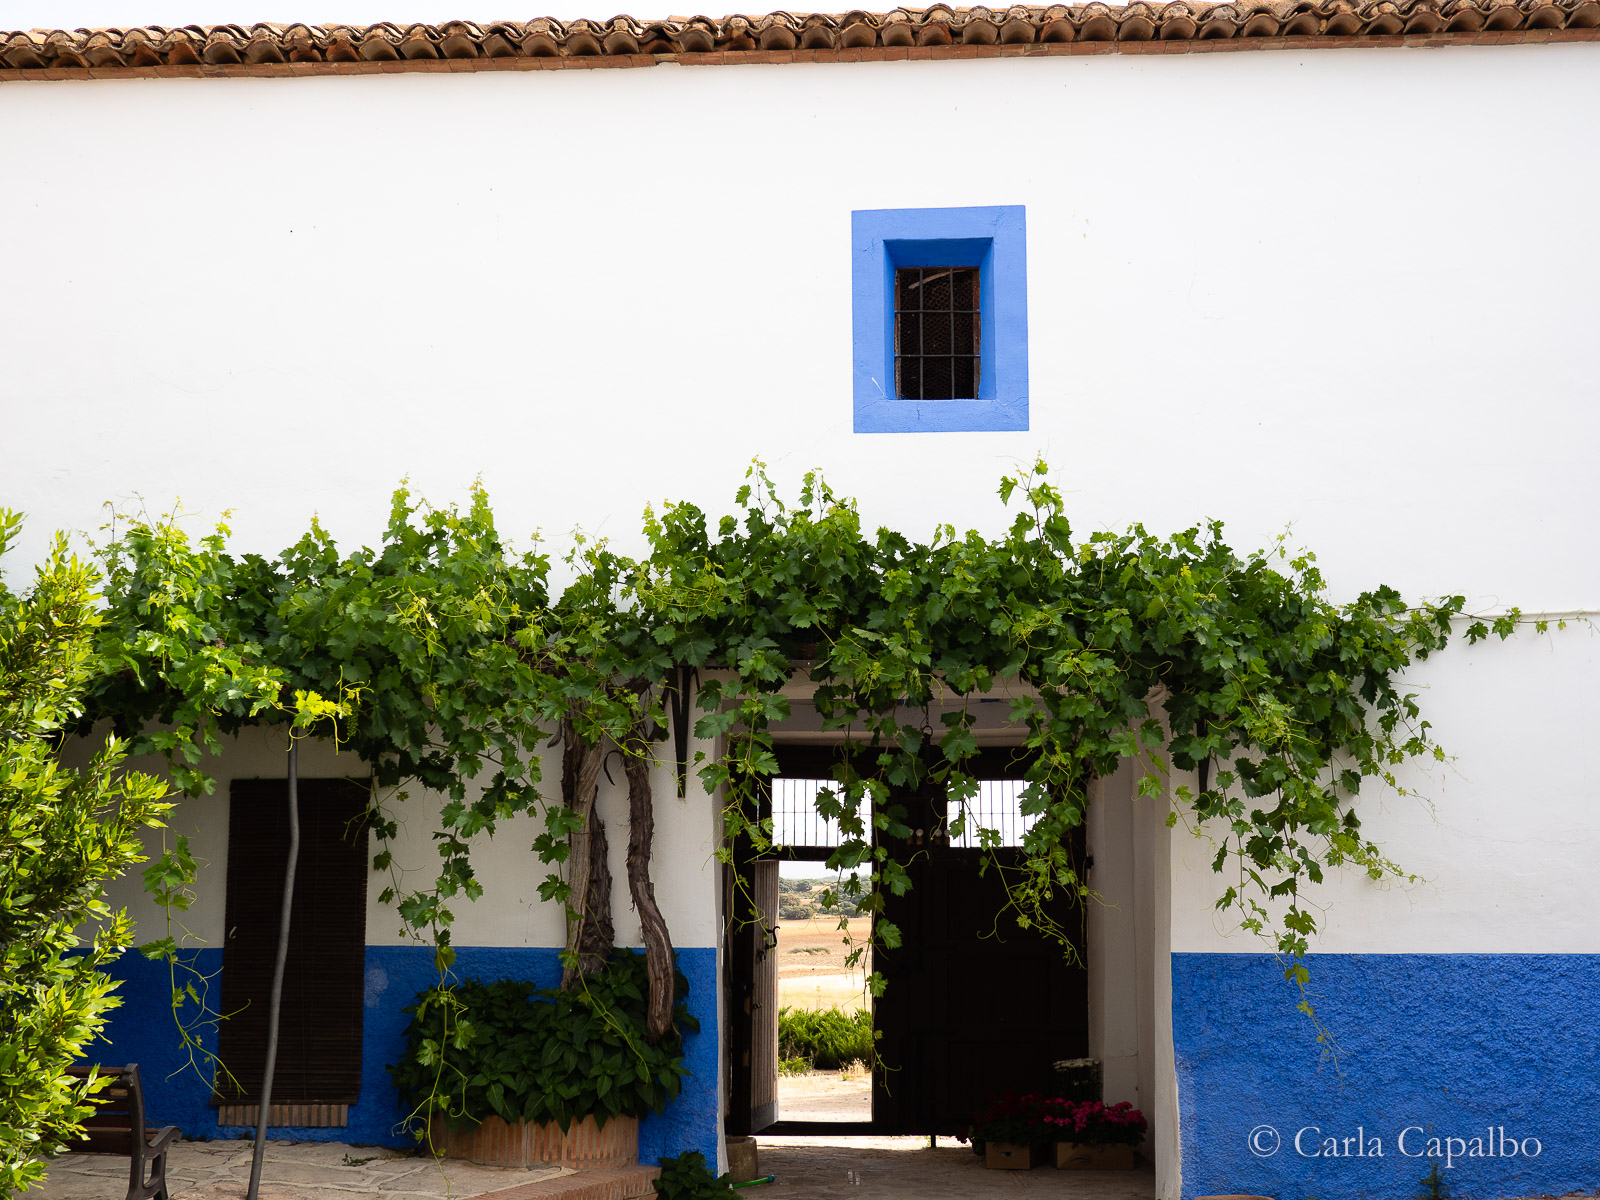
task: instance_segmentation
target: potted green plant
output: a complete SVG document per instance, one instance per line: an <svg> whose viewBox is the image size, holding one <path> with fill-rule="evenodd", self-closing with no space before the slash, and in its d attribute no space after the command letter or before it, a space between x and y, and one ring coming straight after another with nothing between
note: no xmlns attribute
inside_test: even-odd
<svg viewBox="0 0 1600 1200"><path fill-rule="evenodd" d="M622 950L601 971L570 990L538 989L526 981L464 982L423 992L412 1007L405 1056L390 1070L415 1123L414 1128L436 1154L494 1165L528 1165L545 1161L572 1167L622 1166L637 1162L638 1117L661 1112L678 1094L685 1074L681 1030L698 1031L698 1024L686 1009L687 980L678 972L675 1024L654 1044L646 1038L646 972L644 956Z"/></svg>
<svg viewBox="0 0 1600 1200"><path fill-rule="evenodd" d="M1069 1102L1042 1118L1053 1133L1056 1167L1064 1169L1132 1169L1136 1164L1135 1148L1143 1139L1147 1130L1147 1122L1142 1113L1125 1101L1108 1107L1102 1101Z"/></svg>
<svg viewBox="0 0 1600 1200"><path fill-rule="evenodd" d="M734 1190L729 1174L717 1176L699 1151L689 1151L676 1156L665 1157L660 1160L660 1173L654 1182L655 1195L661 1200L731 1200L739 1194Z"/></svg>

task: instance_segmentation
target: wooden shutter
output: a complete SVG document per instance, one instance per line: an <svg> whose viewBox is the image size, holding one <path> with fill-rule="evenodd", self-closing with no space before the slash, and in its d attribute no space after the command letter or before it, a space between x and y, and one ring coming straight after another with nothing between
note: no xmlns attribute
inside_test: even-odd
<svg viewBox="0 0 1600 1200"><path fill-rule="evenodd" d="M727 1118L728 1133L755 1134L778 1120L777 1073L778 1054L776 925L779 897L777 860L750 860L737 868L744 880L735 884L732 865L728 869L730 909L735 918L730 927L730 971L734 986L730 1016L730 1106Z"/></svg>
<svg viewBox="0 0 1600 1200"><path fill-rule="evenodd" d="M298 784L300 840L279 1026L279 1042L273 1092L273 1104L355 1104L360 1090L366 909L368 784L349 779L301 779ZM268 1012L288 845L287 780L233 780L231 792L222 999L216 1103L259 1103L265 1056Z"/></svg>
<svg viewBox="0 0 1600 1200"><path fill-rule="evenodd" d="M775 860L761 860L752 864L751 877L753 895L758 915L746 934L753 939L755 963L750 1043L751 1059L751 1131L758 1131L778 1120L778 969L777 928L779 901L779 863Z"/></svg>

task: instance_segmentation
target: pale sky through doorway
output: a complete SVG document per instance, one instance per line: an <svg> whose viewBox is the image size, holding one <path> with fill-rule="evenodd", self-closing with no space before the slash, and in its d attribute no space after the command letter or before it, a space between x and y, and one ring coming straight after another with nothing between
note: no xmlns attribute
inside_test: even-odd
<svg viewBox="0 0 1600 1200"><path fill-rule="evenodd" d="M823 863L816 861L800 861L780 860L779 873L781 878L802 879L825 879L832 883L842 880L839 873L829 871Z"/></svg>

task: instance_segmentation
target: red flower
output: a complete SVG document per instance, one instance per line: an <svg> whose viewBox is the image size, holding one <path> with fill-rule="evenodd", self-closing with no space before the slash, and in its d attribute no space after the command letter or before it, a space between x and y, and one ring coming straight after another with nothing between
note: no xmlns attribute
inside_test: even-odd
<svg viewBox="0 0 1600 1200"><path fill-rule="evenodd" d="M1081 1144L1138 1144L1148 1127L1145 1117L1125 1101L1108 1107L1102 1101L1080 1102L1032 1094L1008 1094L995 1101L975 1116L968 1136L978 1143L1001 1142L1042 1144L1052 1141L1069 1141Z"/></svg>

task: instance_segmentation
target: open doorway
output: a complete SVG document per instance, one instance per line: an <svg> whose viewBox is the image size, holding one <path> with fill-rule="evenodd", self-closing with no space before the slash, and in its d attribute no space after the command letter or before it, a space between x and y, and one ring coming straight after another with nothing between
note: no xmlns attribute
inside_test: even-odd
<svg viewBox="0 0 1600 1200"><path fill-rule="evenodd" d="M831 761L819 750L783 751L781 771L762 801L761 819L771 821L773 845L758 859L748 845L735 846L727 878L729 995L732 1000L728 1132L739 1134L778 1128L793 1131L814 1127L825 1132L862 1132L872 1128L872 1004L866 981L872 969L869 917L859 910L864 895L848 896L843 874L829 870L825 862L842 841L838 822L819 817L815 804L818 789L831 785Z"/></svg>
<svg viewBox="0 0 1600 1200"><path fill-rule="evenodd" d="M913 887L902 896L885 896L879 919L895 923L902 944L846 966L845 934L864 944L869 919L835 911L803 913L801 881L818 891L816 866L840 844L837 825L816 815L815 790L829 785L839 746L779 747L780 771L759 815L772 821L774 848L760 860L735 848L730 887L729 993L733 1000L729 1133L932 1134L963 1132L976 1108L1002 1092L1041 1090L1049 1081L1052 1062L1088 1053L1087 956L1068 962L1058 943L1007 918L1003 870L1021 863L1023 763L1013 749L982 750L975 765L984 811L969 815L1001 833L1001 846L981 851L970 837L948 837L948 802L943 793L894 796L909 814L910 837L884 847L908 868ZM870 1083L828 1079L808 1088L784 1084L783 1062L777 1027L786 1002L867 1014L878 1050ZM1055 920L1072 930L1083 954L1083 912L1065 896ZM874 969L886 978L886 990L876 1001L865 995L865 975ZM1081 829L1070 850L1082 861Z"/></svg>
<svg viewBox="0 0 1600 1200"><path fill-rule="evenodd" d="M872 969L871 917L860 910L860 898L846 895L842 878L821 859L780 859L777 952L779 1042L778 1119L785 1122L846 1122L865 1124L872 1120L872 1064L874 1056L872 1001L867 981ZM780 788L814 782L779 779Z"/></svg>

